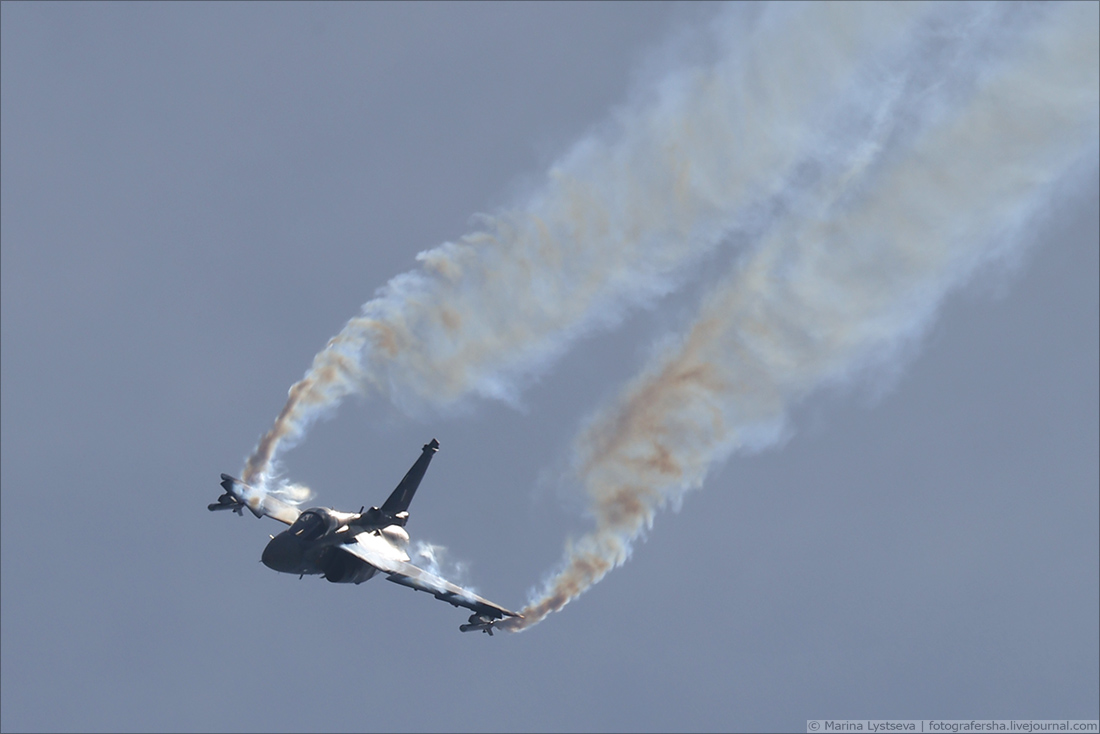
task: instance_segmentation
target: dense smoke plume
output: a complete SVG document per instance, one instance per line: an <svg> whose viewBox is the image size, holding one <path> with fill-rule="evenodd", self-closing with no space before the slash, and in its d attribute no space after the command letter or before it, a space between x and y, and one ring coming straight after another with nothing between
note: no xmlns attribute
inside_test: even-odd
<svg viewBox="0 0 1100 734"><path fill-rule="evenodd" d="M781 434L792 406L813 391L894 364L930 324L941 301L987 263L1009 257L1028 241L1023 229L1072 173L1095 172L1100 101L1100 19L1097 4L788 4L726 9L694 39L692 62L672 62L609 123L571 148L523 205L484 219L482 229L420 254L420 268L390 280L319 354L246 464L244 481L267 486L278 454L302 438L311 423L351 393L378 394L402 407L447 406L475 395L512 400L532 377L548 370L581 335L616 326L626 313L686 285L702 263L729 262L729 272L705 286L693 322L667 339L617 397L588 419L574 442L573 466L595 527L567 545L564 561L510 628L527 627L562 607L628 557L632 545L662 507L703 484L708 469L736 451L766 447ZM742 250L718 257L736 239Z"/></svg>

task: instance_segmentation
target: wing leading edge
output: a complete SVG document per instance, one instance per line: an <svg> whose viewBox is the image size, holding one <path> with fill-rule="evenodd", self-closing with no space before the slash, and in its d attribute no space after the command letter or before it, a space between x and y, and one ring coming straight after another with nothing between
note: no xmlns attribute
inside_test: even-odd
<svg viewBox="0 0 1100 734"><path fill-rule="evenodd" d="M521 616L408 562L386 557L358 542L338 546L344 550L387 574L387 580L418 590L430 593L436 598L456 606L461 606L472 610L477 614L496 619Z"/></svg>

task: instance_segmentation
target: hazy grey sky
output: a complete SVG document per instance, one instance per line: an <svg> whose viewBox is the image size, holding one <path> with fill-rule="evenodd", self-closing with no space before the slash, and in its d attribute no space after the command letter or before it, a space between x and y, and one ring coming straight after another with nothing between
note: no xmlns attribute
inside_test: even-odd
<svg viewBox="0 0 1100 734"><path fill-rule="evenodd" d="M416 266L415 254L470 231L472 214L496 211L539 183L551 161L625 102L660 63L663 42L713 16L716 6L687 4L98 4L2 3L2 219L0 223L2 648L2 730L655 730L802 730L808 718L1097 718L1100 714L1100 387L1100 196L1095 163L1033 221L1017 268L991 270L951 297L895 379L815 395L794 411L788 440L756 455L735 454L675 511L663 512L627 564L543 624L517 635L460 635L464 612L381 580L355 587L278 575L257 562L275 522L207 512L221 472L236 472L318 350L389 279ZM351 399L284 458L290 476L315 488L317 503L350 510L382 501L431 436L442 444L411 510L410 535L443 545L481 595L515 609L558 563L566 537L585 531L582 502L558 474L579 424L639 369L655 340L689 317L695 290L629 315L622 328L583 339L522 396L519 408L477 399L458 414L408 416L379 399Z"/></svg>

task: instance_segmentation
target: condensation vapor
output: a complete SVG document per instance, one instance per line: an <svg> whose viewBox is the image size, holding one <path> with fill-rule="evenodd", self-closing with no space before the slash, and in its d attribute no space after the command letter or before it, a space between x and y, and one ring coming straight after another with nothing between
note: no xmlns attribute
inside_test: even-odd
<svg viewBox="0 0 1100 734"><path fill-rule="evenodd" d="M823 145L823 126L830 126L838 139L856 138L865 115L857 101L871 89L887 87L894 81L866 74L869 59L893 56L898 36L912 19L933 13L927 6L899 4L811 5L803 7L773 7L753 18L738 8L729 9L687 43L700 60L671 63L605 125L573 146L551 169L545 181L522 205L482 220L482 228L419 255L420 268L393 278L319 353L303 379L291 387L286 404L245 464L244 481L267 487L277 456L303 438L308 427L350 394L378 394L407 409L450 406L471 395L514 401L525 382L547 370L580 335L615 326L629 310L652 302L680 286L698 264L762 206L781 198L808 159L826 162L846 154L841 144L830 154Z"/></svg>
<svg viewBox="0 0 1100 734"><path fill-rule="evenodd" d="M587 495L595 529L568 545L562 565L523 612L524 620L506 620L512 630L526 628L558 610L627 559L633 542L652 525L656 511L702 485L708 470L734 452L764 448L782 436L791 407L813 390L895 365L929 325L944 295L966 282L981 265L1010 256L1029 239L1025 228L1069 175L1095 175L1100 101L1100 16L1096 2L1044 7L1010 31L1006 25L997 32L1017 34L1010 48L978 60L971 86L904 136L887 133L870 144L876 155L853 159L849 168L821 181L801 200L799 210L777 221L725 279L706 292L691 327L656 351L646 368L615 399L592 417L574 442L575 472Z"/></svg>

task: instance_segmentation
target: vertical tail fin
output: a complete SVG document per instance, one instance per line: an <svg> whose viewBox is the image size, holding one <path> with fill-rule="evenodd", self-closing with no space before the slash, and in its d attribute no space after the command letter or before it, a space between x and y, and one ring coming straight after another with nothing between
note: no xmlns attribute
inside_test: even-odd
<svg viewBox="0 0 1100 734"><path fill-rule="evenodd" d="M406 512L417 489L425 474L432 457L439 447L438 441L434 438L422 447L422 453L380 509L386 515L395 516L399 513Z"/></svg>

